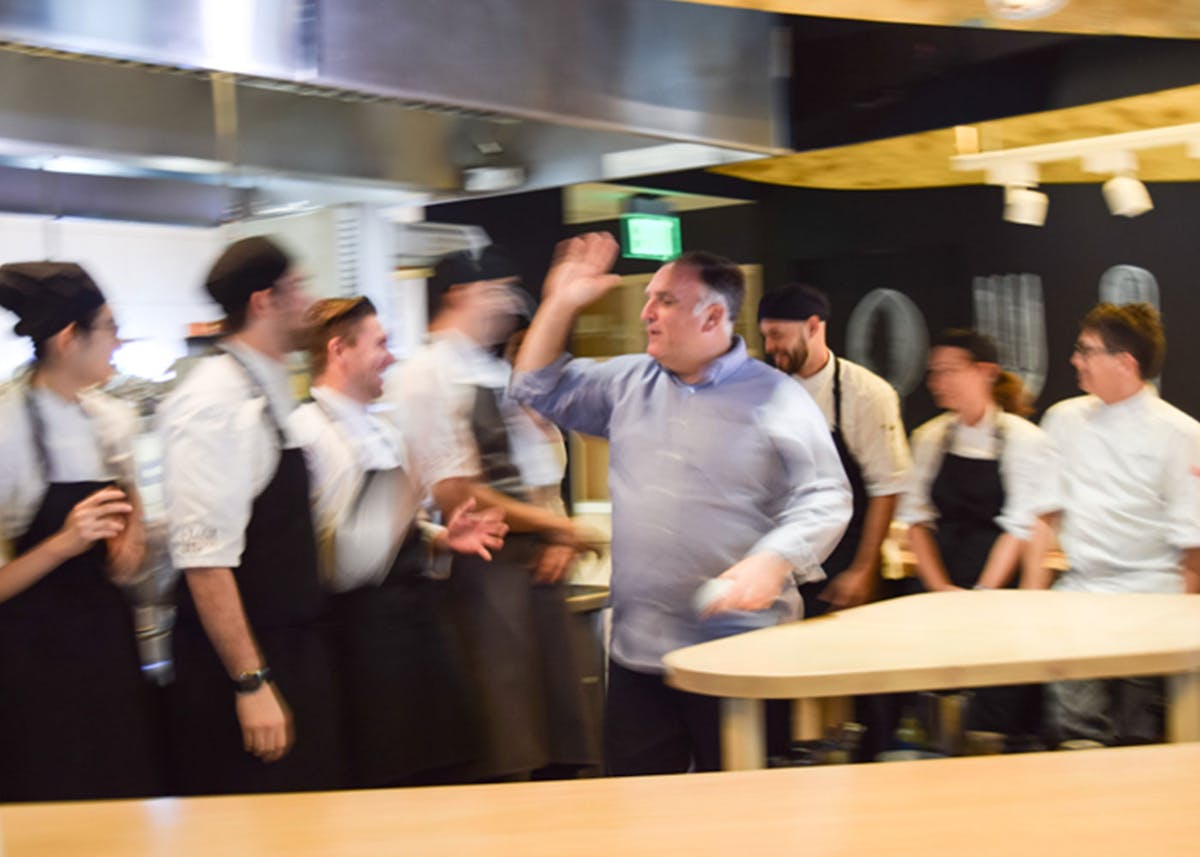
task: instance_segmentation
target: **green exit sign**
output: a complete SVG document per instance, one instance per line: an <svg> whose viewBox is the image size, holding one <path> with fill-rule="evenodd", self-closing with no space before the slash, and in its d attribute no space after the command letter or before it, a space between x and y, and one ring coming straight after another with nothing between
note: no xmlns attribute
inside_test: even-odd
<svg viewBox="0 0 1200 857"><path fill-rule="evenodd" d="M674 216L633 213L621 215L622 256L626 258L645 259L664 261L672 259L681 254L681 231L679 218Z"/></svg>

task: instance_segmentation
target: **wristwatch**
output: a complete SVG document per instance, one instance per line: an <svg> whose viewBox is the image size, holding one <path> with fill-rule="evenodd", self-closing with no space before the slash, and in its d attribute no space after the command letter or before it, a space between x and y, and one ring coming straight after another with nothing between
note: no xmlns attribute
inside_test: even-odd
<svg viewBox="0 0 1200 857"><path fill-rule="evenodd" d="M256 670L241 673L233 680L237 693L242 694L254 692L261 688L263 684L272 681L270 668L265 666Z"/></svg>

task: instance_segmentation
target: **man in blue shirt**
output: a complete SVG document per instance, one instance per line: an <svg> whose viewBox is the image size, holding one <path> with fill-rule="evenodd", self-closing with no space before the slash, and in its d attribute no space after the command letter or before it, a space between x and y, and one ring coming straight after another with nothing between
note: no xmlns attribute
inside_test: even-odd
<svg viewBox="0 0 1200 857"><path fill-rule="evenodd" d="M841 538L851 513L851 492L822 414L805 390L786 375L751 358L732 328L744 297L743 277L733 262L705 253L689 253L659 269L648 286L642 317L648 340L646 353L599 362L573 359L563 351L577 313L620 282L609 271L618 249L611 235L589 234L564 243L547 278L540 307L516 361L513 394L558 424L610 440L609 484L613 502L612 641L605 729L606 762L613 775L719 769L716 700L671 689L662 684L662 656L673 649L795 618L800 610L796 581L822 580L821 563Z"/></svg>

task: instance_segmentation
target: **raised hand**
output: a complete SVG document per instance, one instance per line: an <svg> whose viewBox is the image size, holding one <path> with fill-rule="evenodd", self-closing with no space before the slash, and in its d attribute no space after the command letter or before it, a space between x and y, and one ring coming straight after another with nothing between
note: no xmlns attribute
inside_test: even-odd
<svg viewBox="0 0 1200 857"><path fill-rule="evenodd" d="M552 300L565 303L574 309L579 309L595 301L620 282L620 278L610 272L619 250L619 245L610 233L595 231L560 242L557 246L554 259L543 285L543 300Z"/></svg>

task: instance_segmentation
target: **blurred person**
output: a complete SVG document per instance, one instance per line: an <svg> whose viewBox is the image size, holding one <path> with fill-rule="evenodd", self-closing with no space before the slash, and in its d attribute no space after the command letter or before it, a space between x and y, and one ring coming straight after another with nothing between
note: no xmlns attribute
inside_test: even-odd
<svg viewBox="0 0 1200 857"><path fill-rule="evenodd" d="M562 492L567 460L565 439L558 428L529 407L513 403L508 412L509 437L513 462L520 472L530 502L563 516L567 514ZM536 310L536 302L528 292L519 290L513 316L514 330L503 346L503 359L512 366ZM565 576L569 575L579 552L570 544L547 544L539 561L543 568Z"/></svg>
<svg viewBox="0 0 1200 857"><path fill-rule="evenodd" d="M563 242L545 283L542 302L516 360L512 392L558 425L610 440L609 485L613 500L612 638L605 726L605 755L609 773L621 775L720 769L716 698L673 690L662 682L662 655L679 647L796 618L799 606L798 583L822 579L821 565L841 537L851 514L851 492L824 418L808 394L784 374L752 358L732 328L744 296L742 272L731 261L706 253L691 252L661 267L648 285L642 316L648 339L646 355L625 355L602 362L573 358L565 352L570 328L580 311L616 286L620 279L609 272L618 248L611 236L598 232Z"/></svg>
<svg viewBox="0 0 1200 857"><path fill-rule="evenodd" d="M451 597L466 651L473 688L479 702L483 729L483 757L471 773L478 779L510 779L570 771L598 762L570 631L562 577L573 552L586 547L590 536L562 513L534 503L514 458L511 437L516 405L505 393L511 369L494 351L510 337L519 307L516 267L498 248L488 247L478 257L466 251L443 258L429 282L430 341L387 380L385 398L398 406L392 414L401 420L413 461L431 485L433 497L445 517L471 497L483 508L502 509L509 530L504 547L489 561L466 555L455 556L450 573Z"/></svg>
<svg viewBox="0 0 1200 857"><path fill-rule="evenodd" d="M947 329L936 338L929 355L928 386L936 404L946 411L917 428L912 435L913 469L911 483L902 500L897 518L908 525L909 545L915 557L919 588L927 591L988 590L1015 586L1022 553L1028 544L1036 519L1036 507L1045 489L1048 443L1042 431L1028 420L1001 407L996 398L1002 394L1010 405L1019 406L1024 398L1019 380L1001 371L997 346L990 337L969 329ZM979 688L973 693L967 727L1011 736L1014 743L1041 732L1041 694L1038 685Z"/></svg>
<svg viewBox="0 0 1200 857"><path fill-rule="evenodd" d="M502 547L505 528L501 512L475 513L470 499L451 516L447 529L418 521L425 484L406 451L403 439L393 424L367 409L382 394L382 372L394 362L384 329L369 298L359 297L318 300L308 311L310 363L314 379L311 402L292 412L288 426L304 449L309 466L325 584L333 593L333 614L344 703L351 783L364 788L448 781L475 756L476 744L463 663L440 581L431 578L432 551L454 550L491 559L491 551Z"/></svg>
<svg viewBox="0 0 1200 857"><path fill-rule="evenodd" d="M322 625L327 601L320 580L305 458L286 424L294 405L285 356L302 345L308 297L304 275L272 239L254 236L231 244L207 274L206 290L225 312L227 335L219 342L220 354L203 359L162 404L159 415L164 444L164 488L170 528L169 547L173 563L181 572L174 642L175 680L172 711L172 751L179 791L188 794L283 791L334 788L342 782L340 706L332 652Z"/></svg>
<svg viewBox="0 0 1200 857"><path fill-rule="evenodd" d="M1083 318L1071 360L1084 395L1058 403L1049 409L1041 422L1055 454L1036 533L1023 572L1022 587L1066 591L1134 593L1200 592L1200 485L1189 473L1200 461L1200 423L1161 399L1148 380L1161 374L1166 344L1160 316L1148 303L1117 305L1100 303ZM1107 744L1158 740L1162 733L1162 682L1158 678L1058 682L1048 686L1048 715L1057 740L1087 739ZM1070 566L1056 581L1045 565L1045 555L1055 530Z"/></svg>
<svg viewBox="0 0 1200 857"><path fill-rule="evenodd" d="M17 315L16 335L30 337L36 352L31 374L12 383L0 395L0 802L70 800L152 796L162 792L157 725L152 715L150 689L142 678L131 610L118 585L130 582L141 569L145 548L140 505L132 477L132 444L136 417L130 408L96 390L112 376L111 359L120 341L111 309L89 273L74 263L32 262L0 265L0 305Z"/></svg>
<svg viewBox="0 0 1200 857"><path fill-rule="evenodd" d="M1046 461L1049 454L1044 433L1027 420L1002 408L997 401L997 384L1003 376L994 340L970 329L948 329L935 340L929 356L928 385L935 402L944 412L916 429L911 437L914 463L911 483L901 503L898 519L909 525L909 544L915 555L920 586L927 591L962 589L995 589L1016 585L1018 565L1036 519L1035 509L1044 487ZM1019 400L1009 380L1002 389L1011 404Z"/></svg>
<svg viewBox="0 0 1200 857"><path fill-rule="evenodd" d="M855 606L871 600L877 591L882 547L909 470L909 453L897 393L889 383L868 369L836 355L827 347L826 331L831 309L827 295L809 285L789 284L767 292L759 303L758 316L765 349L777 368L795 377L813 397L824 415L854 495L853 513L844 537L822 565L827 580L801 586L805 617L820 616L829 610Z"/></svg>

